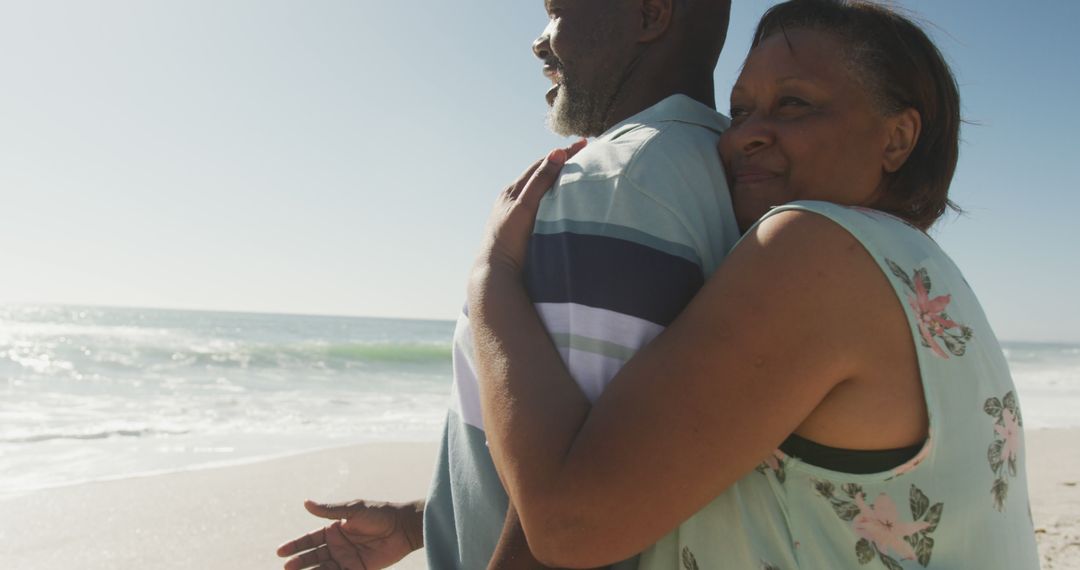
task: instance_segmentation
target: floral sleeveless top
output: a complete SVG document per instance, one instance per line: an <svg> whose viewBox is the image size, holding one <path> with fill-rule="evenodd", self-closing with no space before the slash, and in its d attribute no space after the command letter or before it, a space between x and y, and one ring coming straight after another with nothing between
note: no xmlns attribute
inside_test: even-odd
<svg viewBox="0 0 1080 570"><path fill-rule="evenodd" d="M762 219L787 210L809 211L827 217L850 232L877 261L907 313L918 358L930 420L928 441L913 459L893 470L874 474L848 474L810 465L779 451L640 556L640 569L832 570L837 569L993 569L1024 570L1040 568L1028 498L1021 408L1003 353L972 290L954 264L929 236L895 217L873 210L806 201L775 208Z"/></svg>

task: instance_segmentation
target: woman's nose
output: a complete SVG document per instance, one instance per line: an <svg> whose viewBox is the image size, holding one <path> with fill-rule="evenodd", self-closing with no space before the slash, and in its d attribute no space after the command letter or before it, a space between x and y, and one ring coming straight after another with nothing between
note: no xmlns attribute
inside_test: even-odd
<svg viewBox="0 0 1080 570"><path fill-rule="evenodd" d="M731 136L735 147L745 154L752 154L775 143L776 134L767 120L751 116L745 119L738 125L729 130L725 135Z"/></svg>

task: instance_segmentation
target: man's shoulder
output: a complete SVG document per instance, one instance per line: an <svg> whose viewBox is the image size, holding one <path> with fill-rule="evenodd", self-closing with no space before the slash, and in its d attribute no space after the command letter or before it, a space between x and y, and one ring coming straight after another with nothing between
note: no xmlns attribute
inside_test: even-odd
<svg viewBox="0 0 1080 570"><path fill-rule="evenodd" d="M716 148L720 133L698 125L673 120L633 125L613 140L599 139L592 142L566 165L559 182L560 188L582 184L627 181L648 190L654 186L653 181L677 175L690 176L711 184L722 170Z"/></svg>

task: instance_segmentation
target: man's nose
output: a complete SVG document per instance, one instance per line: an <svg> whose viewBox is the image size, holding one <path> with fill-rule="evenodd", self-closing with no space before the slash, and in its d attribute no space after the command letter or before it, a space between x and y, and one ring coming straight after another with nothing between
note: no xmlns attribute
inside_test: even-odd
<svg viewBox="0 0 1080 570"><path fill-rule="evenodd" d="M548 60L552 55L552 51L550 43L550 39L552 34L552 27L554 24L554 20L550 21L541 34L532 44L532 49L535 55L542 60Z"/></svg>
<svg viewBox="0 0 1080 570"><path fill-rule="evenodd" d="M545 32L534 41L532 45L532 51L540 60L546 60L551 56L550 41L549 35Z"/></svg>

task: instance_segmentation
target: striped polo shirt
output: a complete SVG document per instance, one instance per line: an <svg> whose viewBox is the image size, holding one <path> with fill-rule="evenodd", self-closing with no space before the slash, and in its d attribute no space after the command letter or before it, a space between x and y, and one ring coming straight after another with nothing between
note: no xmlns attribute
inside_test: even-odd
<svg viewBox="0 0 1080 570"><path fill-rule="evenodd" d="M725 177L716 149L719 134L728 126L727 118L685 95L674 95L611 128L567 163L556 186L542 200L526 264L525 277L529 293L570 372L590 401L594 401L625 362L666 327L692 298L739 237ZM432 570L486 568L501 533L508 501L488 451L476 377L472 337L467 313L460 315L454 335L452 397L424 520L428 563Z"/></svg>

